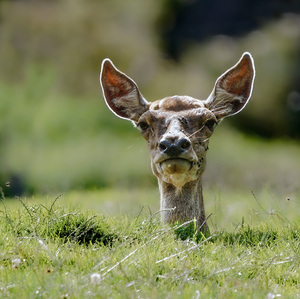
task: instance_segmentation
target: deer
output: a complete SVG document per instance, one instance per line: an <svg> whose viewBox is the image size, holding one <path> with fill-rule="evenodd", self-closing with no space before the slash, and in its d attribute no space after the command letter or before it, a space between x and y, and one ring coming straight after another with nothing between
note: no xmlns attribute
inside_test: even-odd
<svg viewBox="0 0 300 299"><path fill-rule="evenodd" d="M180 96L176 95L149 102L144 98L135 82L124 73L117 69L109 58L104 59L101 66L100 83L105 101L109 109L117 116L123 119L131 121L141 133L147 143L150 154L152 172L157 177L160 195L160 203L161 221L165 224L184 223L194 219L198 232L209 233L205 212L202 188L202 176L205 169L209 140L218 124L226 117L233 115L241 111L246 105L251 97L255 75L254 60L249 52L245 52L237 63L225 72L217 79L210 95L204 101L188 96Z"/></svg>

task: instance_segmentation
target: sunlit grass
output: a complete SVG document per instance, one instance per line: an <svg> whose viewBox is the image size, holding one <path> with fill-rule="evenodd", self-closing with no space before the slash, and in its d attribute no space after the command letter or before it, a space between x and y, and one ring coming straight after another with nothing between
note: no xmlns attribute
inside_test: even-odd
<svg viewBox="0 0 300 299"><path fill-rule="evenodd" d="M266 219L251 225L246 216L230 233L220 228L212 229L212 236L197 243L192 236L184 242L177 238L172 227L161 225L157 217L144 212L129 216L124 215L108 216L98 211L96 196L102 201L101 192L85 194L77 192L55 199L45 198L25 199L1 202L0 232L0 294L4 297L28 297L115 298L130 298L134 297L153 298L170 296L174 297L203 298L256 298L295 297L299 292L300 279L298 271L299 267L299 221L271 216L273 224ZM79 197L85 198L81 205L94 203L94 211L75 208ZM103 194L107 198L111 198L107 189ZM264 212L263 202L257 211ZM120 195L112 189L112 195ZM71 200L75 206L70 206ZM239 211L240 217L244 211ZM146 195L141 191L140 196Z"/></svg>
<svg viewBox="0 0 300 299"><path fill-rule="evenodd" d="M292 223L299 220L300 209L300 205L298 201L299 194L296 194L292 197L282 197L266 188L256 192L249 189L243 190L210 188L206 188L204 192L204 201L209 225L212 231L223 230L230 231L234 231L241 226L243 221L250 225L256 225L263 222L272 225L282 225ZM139 216L143 218L154 217L158 220L160 219L159 202L160 202L158 188L154 186L149 188L108 188L89 190L83 190L71 191L64 193L53 193L46 196L34 195L36 196L20 197L26 204L33 205L41 204L48 205L57 197L59 204L67 208L74 207L82 211L92 211L106 216L135 218ZM19 199L15 198L6 201L6 205L11 208L18 208L20 205Z"/></svg>

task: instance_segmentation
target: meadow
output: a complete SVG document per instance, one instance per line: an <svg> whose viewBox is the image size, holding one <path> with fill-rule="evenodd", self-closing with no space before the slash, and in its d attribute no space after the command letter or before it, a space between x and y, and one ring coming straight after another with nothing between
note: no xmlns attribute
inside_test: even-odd
<svg viewBox="0 0 300 299"><path fill-rule="evenodd" d="M127 189L83 192L71 192L54 198L45 196L1 201L0 274L0 293L2 298L198 298L297 298L299 291L299 248L300 242L299 223L296 210L300 208L294 202L286 214L278 210L268 210L263 206L267 202L248 202L249 211L237 207L241 200L247 200L244 194L237 195L222 193L228 195L227 202L208 204L207 209L214 214L208 218L212 233L210 237L199 236L190 232L184 234L180 225L171 226L161 226L157 209L157 193L153 190L136 190L132 192ZM234 206L234 215L224 215L224 209ZM143 204L148 198L152 198L147 205Z"/></svg>
<svg viewBox="0 0 300 299"><path fill-rule="evenodd" d="M139 134L130 123L115 118L99 98L70 97L47 89L49 78L41 80L34 71L28 78L29 82L21 86L2 83L1 106L1 165L5 180L1 182L0 223L0 293L3 298L218 298L295 298L299 292L299 193L300 149L299 142L287 139L274 140L245 135L223 122L211 138L207 169L204 179L204 196L211 236L198 235L193 229L187 230L179 225L173 227L160 225L159 194L155 179L151 173L146 145ZM11 173L22 181L23 195L12 196L15 182L8 178ZM40 83L39 88L33 87L31 81Z"/></svg>

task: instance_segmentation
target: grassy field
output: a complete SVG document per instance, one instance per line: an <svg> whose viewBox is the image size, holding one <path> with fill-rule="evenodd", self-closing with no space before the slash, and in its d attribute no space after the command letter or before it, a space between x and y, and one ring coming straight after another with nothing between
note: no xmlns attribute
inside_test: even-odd
<svg viewBox="0 0 300 299"><path fill-rule="evenodd" d="M109 189L100 191L75 191L56 196L1 200L0 237L0 293L3 298L178 298L296 298L300 292L299 259L300 237L298 216L300 207L295 201L286 199L285 206L267 190L259 194L232 192L223 192L218 195L212 190L205 192L207 212L212 214L209 220L212 234L209 238L197 238L192 233L187 240L181 240L176 233L176 227L162 226L159 221L158 202L158 193L156 189L142 190L124 190ZM216 200L206 201L214 196Z"/></svg>

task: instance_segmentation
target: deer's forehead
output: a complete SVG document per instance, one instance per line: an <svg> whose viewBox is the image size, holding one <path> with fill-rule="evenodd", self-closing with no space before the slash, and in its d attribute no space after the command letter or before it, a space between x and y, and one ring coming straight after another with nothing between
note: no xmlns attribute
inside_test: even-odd
<svg viewBox="0 0 300 299"><path fill-rule="evenodd" d="M205 106L203 102L187 96L173 96L156 101L150 104L149 109L143 116L151 121L165 122L172 119L179 118L192 119L212 117L212 113L209 109L205 108Z"/></svg>
<svg viewBox="0 0 300 299"><path fill-rule="evenodd" d="M149 108L150 112L152 110L156 111L158 110L162 112L166 111L169 112L177 112L194 109L199 108L203 108L205 107L203 102L201 101L188 96L175 96L171 97L168 97L161 100L156 101L152 103L151 104Z"/></svg>
<svg viewBox="0 0 300 299"><path fill-rule="evenodd" d="M189 124L193 124L196 120L197 123L201 122L205 122L207 119L214 118L213 113L206 108L198 107L194 108L187 109L180 111L167 110L163 109L152 110L150 109L141 116L140 121L146 121L152 123L153 125L160 126L160 125L164 126L168 124L173 121L179 121L186 126Z"/></svg>

